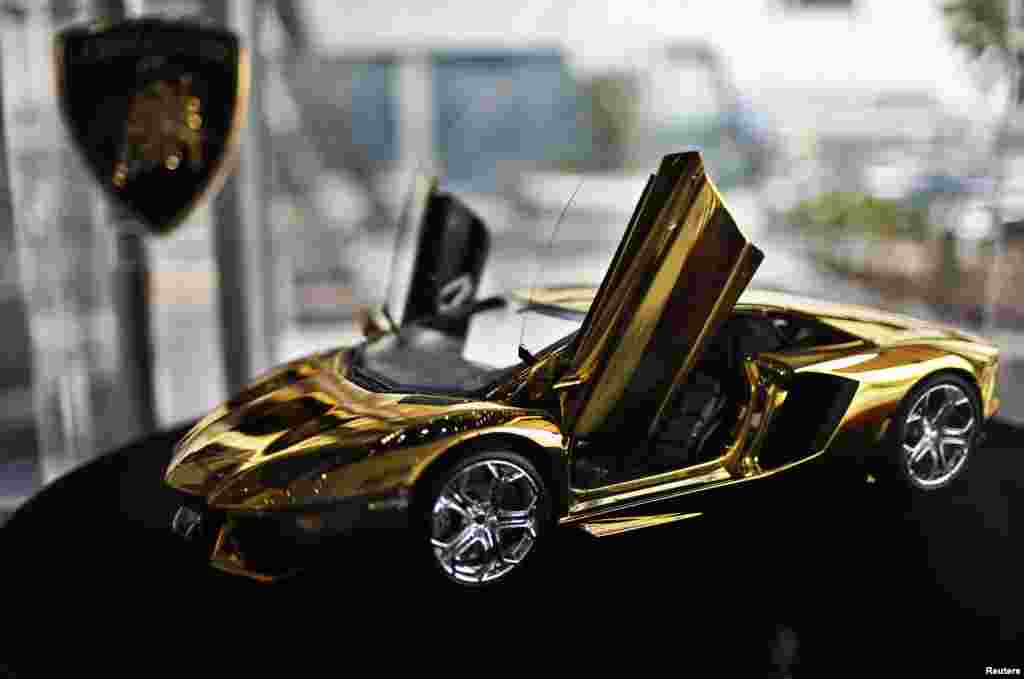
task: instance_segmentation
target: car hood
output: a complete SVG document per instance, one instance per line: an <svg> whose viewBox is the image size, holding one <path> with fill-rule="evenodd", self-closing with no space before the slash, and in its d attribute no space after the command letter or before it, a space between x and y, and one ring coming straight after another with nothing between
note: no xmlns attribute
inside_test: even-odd
<svg viewBox="0 0 1024 679"><path fill-rule="evenodd" d="M165 474L166 483L182 492L205 497L210 506L249 507L287 503L293 488L302 488L348 465L397 449L406 440L405 432L418 431L426 424L442 419L451 425L438 431L456 432L475 422L493 420L495 413L513 416L519 409L463 398L371 392L348 379L349 350L338 350L298 359L275 370L205 417L180 441ZM303 503L317 493L313 486L298 494ZM415 436L410 433L407 444L415 444Z"/></svg>

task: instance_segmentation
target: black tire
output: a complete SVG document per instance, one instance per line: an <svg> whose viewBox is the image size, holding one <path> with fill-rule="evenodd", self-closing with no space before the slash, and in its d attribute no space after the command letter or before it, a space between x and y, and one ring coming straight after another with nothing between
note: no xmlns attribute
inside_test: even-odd
<svg viewBox="0 0 1024 679"><path fill-rule="evenodd" d="M468 453L459 460L426 479L416 494L411 520L413 548L419 562L424 563L433 580L464 588L488 587L520 579L536 565L540 551L551 528L552 502L550 489L532 463L524 456L511 450L495 448ZM533 536L520 561L499 574L492 574L479 581L468 571L473 564L461 566L455 561L449 562L451 569L445 567L433 539L447 537L448 532L461 534L469 525L481 529L496 519L490 515L473 524L454 511L438 509L439 517L434 513L443 493L458 479L475 481L476 474L482 476L492 468L497 468L501 474L514 475L517 468L528 477L511 482L498 482L504 502L492 500L496 515L502 507L517 508L515 501L519 500L524 507L528 504L527 487L536 491ZM503 548L509 541L516 542L517 529L497 529L498 551L488 550L479 542L470 548L480 553L480 561L486 559L485 554L502 554L502 559L516 557L517 553ZM524 528L519 546L530 531ZM469 509L479 511L481 504L475 503ZM445 522L453 522L449 532Z"/></svg>
<svg viewBox="0 0 1024 679"><path fill-rule="evenodd" d="M885 463L879 471L882 483L899 484L915 492L931 492L945 488L962 476L977 446L983 423L981 403L976 387L967 380L953 373L938 373L924 379L912 388L902 401L891 422L887 438ZM941 407L942 399L955 399L959 404L947 413L944 419L926 430L923 421L932 419L928 417L914 419L936 404ZM942 434L958 428L945 426L952 421L953 425L963 425L970 421L970 429L960 437ZM928 438L925 452L908 450L924 438ZM924 473L933 462L934 479L927 480ZM963 445L947 443L955 439L963 439ZM929 451L936 450L942 451L937 458ZM948 465L940 465L938 460L949 461ZM910 461L918 456L918 463Z"/></svg>

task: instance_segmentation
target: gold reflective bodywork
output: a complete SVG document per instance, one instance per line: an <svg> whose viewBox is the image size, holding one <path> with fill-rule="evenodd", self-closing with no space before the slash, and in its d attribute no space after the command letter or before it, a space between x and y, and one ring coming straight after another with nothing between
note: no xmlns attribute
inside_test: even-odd
<svg viewBox="0 0 1024 679"><path fill-rule="evenodd" d="M998 410L996 383L998 351L991 343L957 329L871 309L758 290L743 291L761 255L738 231L694 154L678 154L674 182L667 188L649 183L602 288L557 288L510 295L508 299L539 303L587 316L577 340L526 366L480 399L372 392L353 381L350 350L334 350L285 364L206 417L180 442L165 477L168 484L228 514L210 561L220 569L267 580L278 576L259 572L234 534L233 517L292 511L301 530L315 532L321 525L315 509L327 503L366 498L368 513L385 506L391 498L410 498L430 467L476 438L497 435L522 442L552 486L558 522L603 537L700 516L702 509L682 506L690 497L773 476L826 455L858 455L884 444L892 415L915 384L939 371L952 371L977 387L985 419ZM585 487L572 476L581 441L624 426L625 440L643 443L656 433L666 407L680 391L703 346L729 316L774 314L811 321L838 330L846 339L834 344L742 357L746 393L737 397L737 414L719 445L702 462L598 487ZM844 409L826 422L807 422L818 429L801 450L778 451L772 443L772 425L801 395L795 386L808 379L834 384ZM366 325L373 337L397 331L389 319L369 316Z"/></svg>
<svg viewBox="0 0 1024 679"><path fill-rule="evenodd" d="M204 496L212 508L235 511L266 511L299 507L323 499L349 499L394 491L408 491L426 467L447 449L481 435L510 434L522 437L543 448L561 448L562 436L557 424L546 413L493 402L463 399L457 404L408 403L410 394L370 392L348 379L349 352L342 350L297 360L260 379L244 393L205 417L179 444L164 477L170 485L186 493ZM308 463L309 470L271 479L263 470L298 460Z"/></svg>
<svg viewBox="0 0 1024 679"><path fill-rule="evenodd" d="M691 513L672 513L652 515L638 518L618 519L596 519L592 521L581 523L581 528L594 537L607 537L644 528L656 526L693 518L697 518L703 515L700 511Z"/></svg>

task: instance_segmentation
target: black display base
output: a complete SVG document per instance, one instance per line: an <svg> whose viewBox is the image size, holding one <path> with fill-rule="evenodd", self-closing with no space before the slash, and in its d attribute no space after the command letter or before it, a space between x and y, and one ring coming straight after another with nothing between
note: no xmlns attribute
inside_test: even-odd
<svg viewBox="0 0 1024 679"><path fill-rule="evenodd" d="M171 617L188 621L179 638L160 639L191 654L207 646L215 629L257 633L248 643L277 645L281 630L298 632L325 613L344 640L346 666L379 659L383 643L399 650L410 636L490 637L503 658L547 649L577 657L669 662L681 672L698 660L734 677L737 665L756 677L775 674L796 654L791 676L829 676L853 666L888 676L895 669L961 666L981 677L987 667L1020 666L1019 642L1024 631L1024 551L1009 527L1024 525L1022 431L998 420L963 478L945 492L916 497L813 468L755 494L737 494L728 509L691 521L600 540L564 530L532 577L504 590L452 593L413 576L392 547L393 534L353 539L319 572L278 585L263 585L220 573L197 561L168 530L178 500L161 482L162 471L182 430L163 433L105 456L50 485L22 507L0 530L5 591L19 592L3 601L4 623L31 639L99 624L111 626L116 637L146 629L146 621ZM52 665L68 661L62 654L28 652L5 633L2 659L19 676L58 676ZM333 652L275 648L274 655L293 653L327 665L338 660ZM438 641L438 656L424 656L425 665L444 667L455 647Z"/></svg>

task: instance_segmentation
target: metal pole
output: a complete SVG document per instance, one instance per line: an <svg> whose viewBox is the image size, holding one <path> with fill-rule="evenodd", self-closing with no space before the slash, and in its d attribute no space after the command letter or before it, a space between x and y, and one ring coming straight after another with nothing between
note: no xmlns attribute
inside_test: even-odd
<svg viewBox="0 0 1024 679"><path fill-rule="evenodd" d="M118 228L116 239L115 270L113 274L115 315L117 320L119 344L123 355L124 378L128 392L135 400L141 434L147 434L157 429L155 385L155 371L150 290L151 286L151 269L148 250L141 233ZM125 0L93 0L93 14L95 18L115 21L125 18L127 12ZM107 202L105 214L109 221L129 219L118 207Z"/></svg>
<svg viewBox="0 0 1024 679"><path fill-rule="evenodd" d="M154 351L151 330L150 268L148 250L140 234L122 232L117 235L114 297L119 325L119 337L127 369L125 376L132 384L131 391L137 398L139 423L143 435L157 429L156 412Z"/></svg>
<svg viewBox="0 0 1024 679"><path fill-rule="evenodd" d="M102 325L104 297L94 266L96 244L91 197L59 129L56 105L50 90L53 28L77 17L78 8L66 1L23 5L16 21L5 27L1 44L4 49L7 120L6 130L19 269L32 338L34 414L39 445L39 462L43 481L49 481L96 455L108 438L93 401L105 389L102 371L96 369L107 348L92 330Z"/></svg>
<svg viewBox="0 0 1024 679"><path fill-rule="evenodd" d="M0 311L4 319L3 355L0 361L0 395L6 405L5 412L0 412L0 432L8 442L17 442L17 446L10 446L8 450L0 450L0 465L25 460L38 461L38 445L35 438L32 390L33 381L31 356L32 344L25 304L21 293L13 194L10 175L6 125L4 84L6 79L3 50L0 50L0 255L5 256L2 264L3 278L0 282ZM0 479L0 524L4 514L19 505L39 484L38 462L25 477ZM0 7L0 22L12 20L17 16L17 8ZM12 10L15 16L7 16Z"/></svg>
<svg viewBox="0 0 1024 679"><path fill-rule="evenodd" d="M433 172L437 163L435 151L441 140L435 139L435 105L432 86L434 76L432 56L428 51L412 51L403 55L398 66L398 89L399 111L398 147L403 171Z"/></svg>
<svg viewBox="0 0 1024 679"><path fill-rule="evenodd" d="M272 181L267 150L267 135L262 101L264 65L258 42L266 0L223 2L208 0L204 3L207 16L239 32L248 50L251 64L249 114L247 125L241 136L238 166L214 202L213 210L215 227L214 246L220 281L219 289L223 355L226 381L229 392L236 393L257 374L273 364L276 333L276 283L271 249L272 235L267 218L268 182Z"/></svg>

